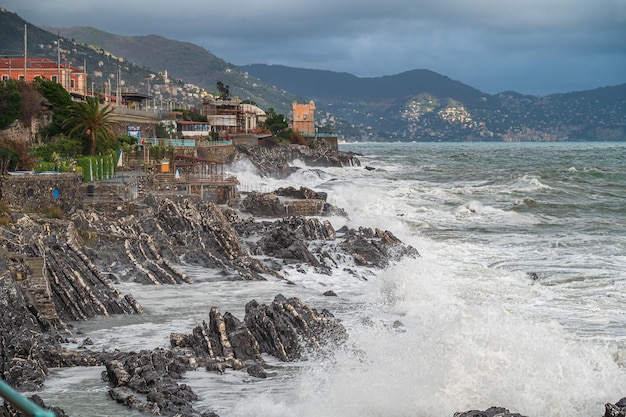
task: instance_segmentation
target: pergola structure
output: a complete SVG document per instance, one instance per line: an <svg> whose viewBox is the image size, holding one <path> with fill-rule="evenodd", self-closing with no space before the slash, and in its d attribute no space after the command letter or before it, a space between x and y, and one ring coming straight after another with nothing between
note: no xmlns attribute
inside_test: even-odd
<svg viewBox="0 0 626 417"><path fill-rule="evenodd" d="M235 176L225 177L224 172L224 163L217 160L206 159L180 154L174 155L173 164L174 174L187 184L187 189L189 193L198 194L202 200L207 200L221 202L225 202L237 197L237 186L239 183Z"/></svg>

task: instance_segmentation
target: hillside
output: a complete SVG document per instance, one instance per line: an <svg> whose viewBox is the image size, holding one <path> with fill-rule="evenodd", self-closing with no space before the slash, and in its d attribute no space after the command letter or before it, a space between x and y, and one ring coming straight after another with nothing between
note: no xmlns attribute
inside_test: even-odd
<svg viewBox="0 0 626 417"><path fill-rule="evenodd" d="M372 78L360 78L350 74L273 65L254 64L238 68L194 44L167 39L157 35L139 36L121 36L86 27L43 30L29 25L29 57L43 56L56 60L56 33L62 34L61 44L63 61L80 67L86 63L90 78L98 91L109 79L114 81L119 67L126 88L132 91L149 92L153 97L177 104L199 102L197 95L188 83L213 92L218 80L229 86L232 95L255 102L265 109L272 107L289 117L292 101L315 101L317 123L332 130L349 140L391 141L551 141L578 140L626 140L626 85L602 87L598 89L539 97L510 92L489 95L463 83L425 69L417 69L399 74ZM0 14L0 54L19 56L23 53L23 20L14 14L6 12ZM168 71L169 80L158 74Z"/></svg>
<svg viewBox="0 0 626 417"><path fill-rule="evenodd" d="M192 43L173 40L156 35L138 36L120 36L89 27L74 27L70 28L49 28L51 32L60 32L62 36L112 52L139 66L158 72L168 71L169 76L201 87L209 91L215 91L218 80L229 86L231 94L246 100L251 100L265 108L274 107L284 113L288 111L294 98L285 91L278 90L256 79L251 79L244 74L235 66L219 58L208 51Z"/></svg>
<svg viewBox="0 0 626 417"><path fill-rule="evenodd" d="M360 139L371 140L431 141L472 141L476 140L515 141L608 140L626 140L626 84L586 91L558 94L542 97L524 95L514 92L507 92L491 95L428 70L414 70L395 75L375 78L359 78L349 74L287 67L278 65L253 64L241 67L242 70L300 96L306 96L315 101L316 105L358 126L361 132L368 132Z"/></svg>
<svg viewBox="0 0 626 417"><path fill-rule="evenodd" d="M149 94L164 105L168 101L174 106L198 106L200 102L198 87L210 91L216 91L217 80L230 87L231 94L254 101L264 108L273 107L285 115L289 110L294 97L258 80L248 77L232 65L216 57L205 50L190 43L174 41L155 35L140 37L123 37L91 28L75 28L65 29L49 27L41 28L32 25L11 11L0 11L0 56L22 57L24 53L24 25L27 25L28 58L47 58L57 62L57 39L60 46L61 65L67 64L82 68L86 65L89 83L93 83L96 92L105 92L105 84L111 83L112 89L116 88L118 69L123 83L122 90ZM167 70L169 80L161 74Z"/></svg>

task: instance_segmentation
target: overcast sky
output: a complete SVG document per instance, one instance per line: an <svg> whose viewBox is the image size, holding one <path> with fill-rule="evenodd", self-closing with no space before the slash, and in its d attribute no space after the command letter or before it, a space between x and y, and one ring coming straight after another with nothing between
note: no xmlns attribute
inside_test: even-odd
<svg viewBox="0 0 626 417"><path fill-rule="evenodd" d="M237 65L264 63L351 73L360 77L391 75L414 69L429 69L489 93L511 90L526 94L543 95L626 83L626 0L264 0L179 0L170 2L147 0L0 0L0 5L33 24L63 27L89 26L120 35L160 35L171 39L195 43L228 62Z"/></svg>

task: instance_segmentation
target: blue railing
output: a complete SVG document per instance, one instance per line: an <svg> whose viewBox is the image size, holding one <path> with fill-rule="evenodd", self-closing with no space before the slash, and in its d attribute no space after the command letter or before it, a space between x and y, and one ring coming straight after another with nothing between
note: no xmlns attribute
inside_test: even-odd
<svg viewBox="0 0 626 417"><path fill-rule="evenodd" d="M25 415L29 417L56 417L56 414L52 411L43 409L16 391L3 381L0 380L0 394L6 401L19 410Z"/></svg>
<svg viewBox="0 0 626 417"><path fill-rule="evenodd" d="M148 144L152 146L183 147L208 146L221 146L232 145L232 141L226 140L209 141L200 139L180 139L158 138L142 138L136 140L136 145Z"/></svg>

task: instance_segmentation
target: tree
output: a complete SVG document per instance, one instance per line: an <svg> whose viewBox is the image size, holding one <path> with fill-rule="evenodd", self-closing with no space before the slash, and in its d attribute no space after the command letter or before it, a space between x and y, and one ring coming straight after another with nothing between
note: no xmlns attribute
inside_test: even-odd
<svg viewBox="0 0 626 417"><path fill-rule="evenodd" d="M52 108L52 118L51 123L44 127L41 132L44 138L50 138L64 132L63 124L67 116L68 109L69 109L73 102L70 95L61 84L37 76L33 83L36 88L39 92L48 102Z"/></svg>
<svg viewBox="0 0 626 417"><path fill-rule="evenodd" d="M17 166L19 161L19 157L18 153L14 150L10 148L0 148L0 175L4 175L10 170L14 170Z"/></svg>
<svg viewBox="0 0 626 417"><path fill-rule="evenodd" d="M290 136L290 129L287 127L289 126L283 114L277 114L273 107L266 110L266 116L265 127L270 130L273 136L283 139L288 139Z"/></svg>
<svg viewBox="0 0 626 417"><path fill-rule="evenodd" d="M96 146L98 139L116 141L116 135L113 130L114 127L117 123L112 119L113 115L113 108L108 105L101 107L98 98L87 97L85 102L74 102L70 105L67 118L63 124L63 128L67 130L68 137L84 137L85 134L89 135L90 140L89 155L96 155Z"/></svg>
<svg viewBox="0 0 626 417"><path fill-rule="evenodd" d="M229 86L225 85L220 81L217 82L217 87L219 94L219 98L222 100L227 100L231 97L230 96Z"/></svg>
<svg viewBox="0 0 626 417"><path fill-rule="evenodd" d="M21 103L21 97L18 86L16 81L12 80L7 80L5 81L0 81L0 129L3 129L9 126L20 117Z"/></svg>

